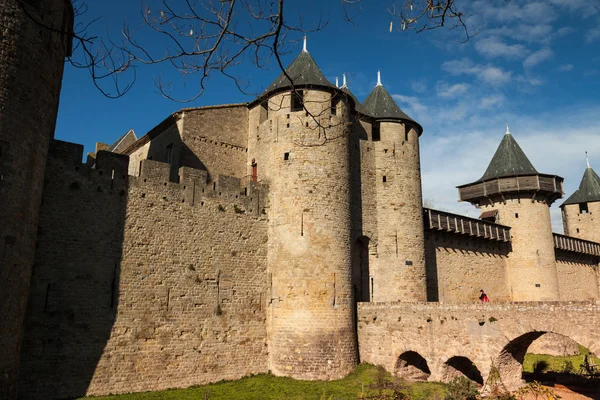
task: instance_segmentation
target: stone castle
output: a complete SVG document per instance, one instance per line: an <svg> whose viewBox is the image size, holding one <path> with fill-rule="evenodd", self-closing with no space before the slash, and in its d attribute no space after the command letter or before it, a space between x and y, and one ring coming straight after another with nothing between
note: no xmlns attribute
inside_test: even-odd
<svg viewBox="0 0 600 400"><path fill-rule="evenodd" d="M478 220L422 206L419 141L423 128L401 110L380 82L361 105L346 85L330 84L305 48L263 94L249 103L183 109L169 116L139 140L131 130L111 145L100 144L83 164L83 146L52 139L64 59L71 47L62 32L73 25L69 0L41 0L42 6L18 6L14 0L0 0L0 22L8 27L0 40L0 279L4 288L0 311L0 398L45 399L183 387L267 372L299 379L337 379L346 375L361 361L375 362L401 375L403 369L414 368L432 379L446 379L456 371L472 377L466 365L476 365L485 379L491 356L503 360L505 381L519 385L514 366L522 362L521 350L546 332L567 335L599 354L600 338L591 328L600 324L599 296L600 219L600 177L587 167L578 190L562 204L565 236L551 231L549 206L563 196L562 177L537 172L508 130L481 179L459 187L459 197L482 210ZM481 287L492 296L493 305L475 304ZM572 323L562 327L552 323L552 315L562 315Z"/></svg>

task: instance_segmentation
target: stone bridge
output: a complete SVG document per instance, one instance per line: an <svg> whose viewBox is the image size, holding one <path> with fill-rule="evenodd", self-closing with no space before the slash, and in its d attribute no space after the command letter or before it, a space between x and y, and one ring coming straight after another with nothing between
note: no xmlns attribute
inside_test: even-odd
<svg viewBox="0 0 600 400"><path fill-rule="evenodd" d="M456 376L463 375L481 384L486 381L493 363L498 367L503 384L511 391L522 385L522 362L530 344L545 333L554 333L566 336L584 346L596 355L600 355L600 302L520 302L499 304L385 303L358 303L359 352L361 361L383 366L389 371L406 378L448 382Z"/></svg>

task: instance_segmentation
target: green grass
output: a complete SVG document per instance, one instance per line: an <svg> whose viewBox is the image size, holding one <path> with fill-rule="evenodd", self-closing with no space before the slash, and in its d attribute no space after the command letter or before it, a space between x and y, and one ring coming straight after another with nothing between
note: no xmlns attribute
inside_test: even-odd
<svg viewBox="0 0 600 400"><path fill-rule="evenodd" d="M549 366L546 372L563 372L566 362L569 361L573 364L574 370L572 373L577 373L584 359L585 354L589 353L589 350L583 346L579 345L579 354L571 356L555 356L526 353L523 365L523 372L533 372L534 364L539 361L545 361ZM592 356L589 362L593 364L600 364L600 360L598 357Z"/></svg>
<svg viewBox="0 0 600 400"><path fill-rule="evenodd" d="M111 400L204 400L207 392L209 400L323 400L355 400L360 398L364 383L364 395L374 395L379 392L373 386L377 379L377 367L366 364L361 364L349 375L343 379L332 381L302 381L265 374L247 377L234 381L222 381L217 383L185 389L178 389L155 392L136 393L110 396L94 397L94 399ZM405 393L415 400L436 399L443 399L446 392L445 385L438 383L412 383L402 382ZM387 373L384 378L388 382L401 382ZM383 393L392 393L387 388Z"/></svg>

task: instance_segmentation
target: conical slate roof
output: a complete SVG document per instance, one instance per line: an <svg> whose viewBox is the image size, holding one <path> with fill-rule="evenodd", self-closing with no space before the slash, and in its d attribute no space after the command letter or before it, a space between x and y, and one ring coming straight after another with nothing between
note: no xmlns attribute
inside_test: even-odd
<svg viewBox="0 0 600 400"><path fill-rule="evenodd" d="M572 204L600 201L600 178L592 168L588 167L585 172L578 188L561 206Z"/></svg>
<svg viewBox="0 0 600 400"><path fill-rule="evenodd" d="M343 86L339 89L341 90L353 100L355 104L355 110L359 112L363 112L362 107L362 106L358 100L350 90L347 86Z"/></svg>
<svg viewBox="0 0 600 400"><path fill-rule="evenodd" d="M362 112L367 115L379 119L397 119L416 122L402 111L387 91L382 85L378 84L372 91L363 103L362 106Z"/></svg>
<svg viewBox="0 0 600 400"><path fill-rule="evenodd" d="M302 51L286 70L287 75L292 79L294 86L316 85L336 88L325 77L313 59L307 51ZM271 92L275 90L292 86L292 84L286 75L282 72L274 82L267 88L266 93Z"/></svg>
<svg viewBox="0 0 600 400"><path fill-rule="evenodd" d="M507 131L483 176L477 182L485 181L498 178L513 176L534 175L539 173L533 166L512 135Z"/></svg>

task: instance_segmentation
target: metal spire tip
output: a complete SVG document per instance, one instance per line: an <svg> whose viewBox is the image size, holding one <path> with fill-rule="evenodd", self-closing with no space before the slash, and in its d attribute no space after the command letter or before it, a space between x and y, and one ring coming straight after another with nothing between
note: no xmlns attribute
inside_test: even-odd
<svg viewBox="0 0 600 400"><path fill-rule="evenodd" d="M307 49L307 39L306 35L304 35L303 48L303 52L308 52Z"/></svg>
<svg viewBox="0 0 600 400"><path fill-rule="evenodd" d="M377 85L375 86L382 86L381 81L380 71L378 69L377 76Z"/></svg>
<svg viewBox="0 0 600 400"><path fill-rule="evenodd" d="M506 133L504 134L508 135L512 134L511 133L509 129L509 125L510 124L506 123Z"/></svg>

